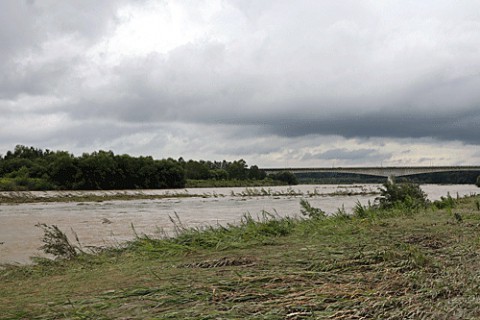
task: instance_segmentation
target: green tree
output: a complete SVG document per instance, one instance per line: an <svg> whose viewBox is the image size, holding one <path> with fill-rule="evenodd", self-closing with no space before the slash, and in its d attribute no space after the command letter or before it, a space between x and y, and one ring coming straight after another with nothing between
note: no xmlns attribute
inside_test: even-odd
<svg viewBox="0 0 480 320"><path fill-rule="evenodd" d="M50 162L48 166L48 170L51 181L60 189L73 189L75 186L80 172L78 167L77 162L73 155L63 151L60 151L49 155Z"/></svg>
<svg viewBox="0 0 480 320"><path fill-rule="evenodd" d="M141 159L139 158L132 157L126 154L122 155L115 155L115 161L117 164L117 170L116 175L117 183L116 181L117 188L122 189L136 189L141 187L142 183L138 173L141 167Z"/></svg>
<svg viewBox="0 0 480 320"><path fill-rule="evenodd" d="M185 171L183 167L176 161L170 158L165 160L157 160L156 165L160 179L159 180L158 188L181 188L185 187L186 180L185 175Z"/></svg>
<svg viewBox="0 0 480 320"><path fill-rule="evenodd" d="M246 180L247 176L247 166L246 162L242 159L240 159L227 164L226 170L228 173L230 179Z"/></svg>
<svg viewBox="0 0 480 320"><path fill-rule="evenodd" d="M272 178L275 180L283 182L288 184L289 185L294 185L298 184L298 182L297 177L291 172L287 171L283 171L272 175Z"/></svg>
<svg viewBox="0 0 480 320"><path fill-rule="evenodd" d="M205 180L210 178L210 168L207 162L206 162L202 160L198 161L190 160L189 161L185 163L184 168L185 166L185 172L187 179L201 180Z"/></svg>
<svg viewBox="0 0 480 320"><path fill-rule="evenodd" d="M265 171L259 169L258 166L254 165L250 167L248 174L249 179L256 180L261 180L265 179L266 175Z"/></svg>
<svg viewBox="0 0 480 320"><path fill-rule="evenodd" d="M218 181L221 180L227 180L228 178L228 173L226 170L222 169L211 169L209 173L210 178Z"/></svg>
<svg viewBox="0 0 480 320"><path fill-rule="evenodd" d="M115 189L115 174L117 170L113 152L109 151L100 151L89 154L84 153L79 159L80 181L77 186L80 189Z"/></svg>
<svg viewBox="0 0 480 320"><path fill-rule="evenodd" d="M17 145L14 150L13 152L9 151L7 153L5 157L5 159L18 158L34 160L34 159L43 157L45 155L44 154L43 150L34 148L35 147L29 147L21 145Z"/></svg>

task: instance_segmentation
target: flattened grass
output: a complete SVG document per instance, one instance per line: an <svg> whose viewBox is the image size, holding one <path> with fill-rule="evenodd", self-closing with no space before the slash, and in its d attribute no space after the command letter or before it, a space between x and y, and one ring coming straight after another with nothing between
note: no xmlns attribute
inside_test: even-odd
<svg viewBox="0 0 480 320"><path fill-rule="evenodd" d="M0 319L475 319L480 318L480 271L480 214L476 206L479 198L458 199L453 207L432 206L427 209L410 212L398 208L382 211L367 209L359 216L347 217L342 214L332 218L305 220L282 219L265 214L259 223L247 216L241 225L202 230L178 228L178 237L163 240L140 237L122 249L112 249L96 255L82 255L69 261L45 262L32 266L8 267L0 272Z"/></svg>

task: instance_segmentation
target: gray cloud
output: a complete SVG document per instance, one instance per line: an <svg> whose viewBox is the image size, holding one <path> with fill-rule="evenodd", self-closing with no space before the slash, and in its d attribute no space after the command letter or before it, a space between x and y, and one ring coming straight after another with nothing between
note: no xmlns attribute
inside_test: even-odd
<svg viewBox="0 0 480 320"><path fill-rule="evenodd" d="M319 159L322 160L337 160L348 163L357 163L367 161L371 162L376 163L387 160L393 155L389 154L381 154L378 150L374 149L359 149L349 150L345 148L338 148L334 149L330 149L323 152L312 154L308 153L303 156L303 160Z"/></svg>
<svg viewBox="0 0 480 320"><path fill-rule="evenodd" d="M202 1L187 5L175 2L127 1L105 1L93 3L77 0L68 2L7 0L0 4L0 58L5 62L0 67L0 117L20 126L26 118L63 116L62 126L30 128L33 143L41 137L56 145L87 146L91 141L100 146L118 146L127 153L132 144L118 142L121 137L149 137L146 143L159 143L163 134L172 138L161 146L171 152L180 141L186 146L196 137L188 128L211 128L210 136L219 138L215 142L223 151L197 145L198 150L219 155L266 154L279 157L287 151L286 141L307 141L302 148L314 149L317 137L332 136L362 141L359 147L341 146L322 152L296 149L296 157L299 161L361 158L367 160L388 159L391 153L380 153L381 144L371 147L367 139L378 138L386 142L401 139L433 138L436 142L455 141L465 145L480 145L480 32L479 4L472 2L458 4L448 0L415 2L301 1L224 1L216 8L212 2ZM153 34L164 40L139 54L116 48L114 39L120 29L134 19L131 8L142 8L151 13L158 9L158 19L167 19ZM0 130L5 142L20 143L26 136ZM179 43L163 49L165 33L175 34ZM183 12L179 24L173 24L175 11ZM397 151L405 157L411 157L414 152ZM228 143L241 138L241 144Z"/></svg>

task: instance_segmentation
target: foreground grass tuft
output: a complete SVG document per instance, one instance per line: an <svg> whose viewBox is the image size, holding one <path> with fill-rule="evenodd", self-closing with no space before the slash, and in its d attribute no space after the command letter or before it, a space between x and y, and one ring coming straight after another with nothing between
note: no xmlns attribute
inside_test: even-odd
<svg viewBox="0 0 480 320"><path fill-rule="evenodd" d="M446 199L439 203L426 206L378 208L358 205L353 216L341 211L333 217L294 219L263 213L258 220L246 215L240 225L199 229L184 228L177 220L177 235L173 238L156 239L144 236L139 237L123 248L110 249L94 255L81 253L69 260L45 260L33 266L6 266L0 272L0 319L476 319L480 318L480 297L478 282L480 215L477 209L478 197Z"/></svg>

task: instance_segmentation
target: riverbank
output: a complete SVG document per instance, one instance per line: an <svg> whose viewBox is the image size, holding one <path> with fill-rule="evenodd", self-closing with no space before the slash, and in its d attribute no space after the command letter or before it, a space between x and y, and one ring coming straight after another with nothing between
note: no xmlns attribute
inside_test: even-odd
<svg viewBox="0 0 480 320"><path fill-rule="evenodd" d="M197 230L177 228L179 235L170 241L141 237L124 248L111 249L95 255L82 255L70 261L53 262L46 260L35 266L8 267L0 272L0 319L153 319L312 319L319 318L342 319L376 318L389 319L419 318L466 319L480 317L480 302L478 290L480 211L477 197L445 201L443 210L432 206L414 213L404 209L380 210L357 210L357 216L347 217L340 210L335 217L313 220L298 220L265 216L262 223L245 218L241 225L218 229Z"/></svg>

